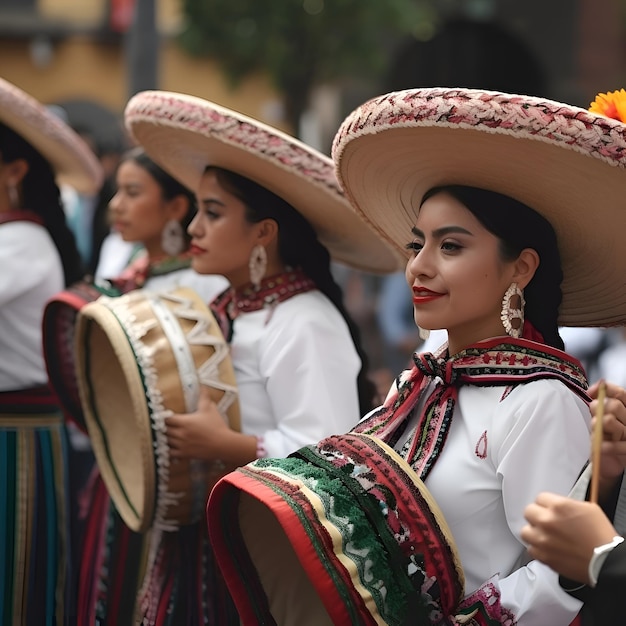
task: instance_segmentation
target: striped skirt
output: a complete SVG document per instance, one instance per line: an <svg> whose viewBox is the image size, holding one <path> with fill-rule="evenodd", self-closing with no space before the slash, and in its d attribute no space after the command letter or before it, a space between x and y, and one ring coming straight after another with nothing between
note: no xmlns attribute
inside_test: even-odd
<svg viewBox="0 0 626 626"><path fill-rule="evenodd" d="M67 442L63 419L48 389L43 387L28 391L0 392L0 623L13 626L61 626L68 623L72 611L69 590L70 572L67 491Z"/></svg>
<svg viewBox="0 0 626 626"><path fill-rule="evenodd" d="M176 532L153 530L151 534L147 570L138 602L140 623L144 626L240 626L239 616L219 570L209 542L207 527L205 521L182 527Z"/></svg>
<svg viewBox="0 0 626 626"><path fill-rule="evenodd" d="M137 595L144 570L147 553L148 534L135 533L128 528L116 510L98 470L94 468L91 478L81 498L87 513L84 536L79 566L80 572L78 588L78 626L133 626L136 622L135 612Z"/></svg>

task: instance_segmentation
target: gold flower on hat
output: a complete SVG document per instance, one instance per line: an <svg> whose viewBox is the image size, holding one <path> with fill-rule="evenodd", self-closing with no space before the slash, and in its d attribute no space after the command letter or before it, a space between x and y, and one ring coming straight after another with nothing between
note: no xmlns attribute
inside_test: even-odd
<svg viewBox="0 0 626 626"><path fill-rule="evenodd" d="M593 102L590 104L589 111L595 113L626 123L626 89L621 89L616 91L598 94Z"/></svg>

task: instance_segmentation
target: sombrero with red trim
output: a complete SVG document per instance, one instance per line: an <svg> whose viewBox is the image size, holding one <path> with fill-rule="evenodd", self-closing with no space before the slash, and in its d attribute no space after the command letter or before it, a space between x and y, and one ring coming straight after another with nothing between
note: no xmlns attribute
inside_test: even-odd
<svg viewBox="0 0 626 626"><path fill-rule="evenodd" d="M626 124L573 106L541 98L462 88L427 88L393 92L368 101L349 115L338 129L332 148L338 179L358 212L377 232L400 251L413 238L411 231L423 194L432 187L451 184L479 187L511 196L543 215L556 230L564 277L558 323L570 326L605 326L626 324L626 157Z"/></svg>
<svg viewBox="0 0 626 626"><path fill-rule="evenodd" d="M357 216L338 185L331 159L287 134L251 118L203 99L183 94L160 91L145 91L131 98L125 110L125 119L128 130L151 158L191 190L197 190L202 174L209 165L231 170L265 187L288 202L308 220L334 259L356 268L377 273L392 272L404 266L403 259Z"/></svg>
<svg viewBox="0 0 626 626"><path fill-rule="evenodd" d="M316 445L308 446L284 459L260 459L230 474L217 483L210 496L207 510L210 539L219 565L245 626L264 624L298 625L353 624L365 625L442 624L455 612L463 595L464 579L456 548L444 518L423 483L400 456L381 441L360 433L329 437Z"/></svg>
<svg viewBox="0 0 626 626"><path fill-rule="evenodd" d="M98 189L103 179L102 169L97 159L86 143L65 123L34 98L11 83L0 77L0 121L17 133L42 155L50 164L56 175L59 182L67 183L80 192L90 193Z"/></svg>

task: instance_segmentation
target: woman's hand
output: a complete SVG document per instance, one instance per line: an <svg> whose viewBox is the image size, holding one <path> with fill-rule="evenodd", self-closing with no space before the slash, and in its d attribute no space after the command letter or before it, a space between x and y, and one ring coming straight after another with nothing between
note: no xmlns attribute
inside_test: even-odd
<svg viewBox="0 0 626 626"><path fill-rule="evenodd" d="M540 493L535 502L526 507L524 514L528 523L521 529L521 538L528 546L528 551L531 557L543 562L562 575L572 580L589 584L588 567L594 548L609 542L618 534L612 524L598 505L588 502L583 502L550 493Z"/></svg>
<svg viewBox="0 0 626 626"><path fill-rule="evenodd" d="M170 453L173 458L194 458L214 461L220 459L223 451L223 438L231 432L225 419L220 413L207 388L202 386L197 410L187 414L174 414L166 419L168 441L170 448Z"/></svg>

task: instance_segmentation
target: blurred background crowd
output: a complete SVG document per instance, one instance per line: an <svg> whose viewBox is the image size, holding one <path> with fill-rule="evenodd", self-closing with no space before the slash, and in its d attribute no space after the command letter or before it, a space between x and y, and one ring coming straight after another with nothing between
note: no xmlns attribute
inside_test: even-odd
<svg viewBox="0 0 626 626"><path fill-rule="evenodd" d="M96 278L116 275L135 251L108 229L107 206L115 191L115 173L120 157L130 146L120 116L129 97L144 89L160 89L197 95L279 127L328 154L338 124L350 110L370 97L387 91L420 86L466 86L542 96L586 108L597 93L626 86L626 2L620 0L391 0L65 0L0 0L0 75L48 105L87 140L102 163L107 178L98 194L86 197L69 188L63 189L66 214L84 261ZM384 277L361 273L336 265L336 275L345 289L347 307L360 326L372 369L382 392L422 342L412 319L412 306L402 273ZM582 360L592 381L601 376L626 386L626 338L622 329L562 329L567 350ZM434 332L424 348L436 348L446 337Z"/></svg>

